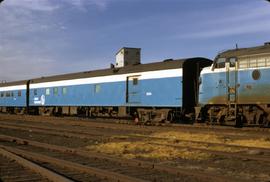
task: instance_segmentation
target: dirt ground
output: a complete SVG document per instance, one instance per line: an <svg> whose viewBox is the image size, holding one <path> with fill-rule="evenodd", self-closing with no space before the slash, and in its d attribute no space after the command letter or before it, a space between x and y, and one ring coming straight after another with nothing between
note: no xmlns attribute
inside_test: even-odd
<svg viewBox="0 0 270 182"><path fill-rule="evenodd" d="M0 134L18 137L53 144L83 149L83 150L101 153L128 159L134 159L153 162L160 164L177 167L181 169L193 170L195 172L203 172L220 175L227 177L233 177L236 179L250 181L270 181L270 135L265 132L255 131L250 132L243 130L215 130L215 128L210 128L206 130L190 128L172 127L161 128L163 127L142 126L119 124L102 124L96 123L92 125L90 121L62 120L54 119L54 121L46 122L39 122L25 119L22 121L16 120L7 122L19 125L26 124L33 126L50 127L61 134L61 129L65 129L71 132L91 134L95 136L90 139L84 139L73 137L64 137L59 135L41 134L33 129L25 130L8 129L3 126L0 127ZM7 121L5 117L0 117L0 124Z"/></svg>

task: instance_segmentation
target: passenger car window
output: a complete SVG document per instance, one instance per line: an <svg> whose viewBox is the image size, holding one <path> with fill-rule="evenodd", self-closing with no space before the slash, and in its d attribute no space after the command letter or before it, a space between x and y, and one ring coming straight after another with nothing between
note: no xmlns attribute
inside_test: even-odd
<svg viewBox="0 0 270 182"><path fill-rule="evenodd" d="M10 97L10 92L6 92L6 97Z"/></svg>
<svg viewBox="0 0 270 182"><path fill-rule="evenodd" d="M50 95L50 89L48 88L46 88L45 93L45 95Z"/></svg>
<svg viewBox="0 0 270 182"><path fill-rule="evenodd" d="M133 78L133 85L138 85L138 78Z"/></svg>
<svg viewBox="0 0 270 182"><path fill-rule="evenodd" d="M67 89L68 88L64 87L62 89L62 94L65 95L67 94Z"/></svg>
<svg viewBox="0 0 270 182"><path fill-rule="evenodd" d="M97 85L94 85L94 91L95 93L99 93L101 90L101 86L99 84L95 84Z"/></svg>
<svg viewBox="0 0 270 182"><path fill-rule="evenodd" d="M1 92L1 97L4 97L4 92Z"/></svg>
<svg viewBox="0 0 270 182"><path fill-rule="evenodd" d="M52 89L54 90L53 91L54 95L58 95L58 88L56 87Z"/></svg>
<svg viewBox="0 0 270 182"><path fill-rule="evenodd" d="M21 91L18 91L18 97L21 97L22 93Z"/></svg>
<svg viewBox="0 0 270 182"><path fill-rule="evenodd" d="M34 94L36 97L37 93L37 89L34 89Z"/></svg>

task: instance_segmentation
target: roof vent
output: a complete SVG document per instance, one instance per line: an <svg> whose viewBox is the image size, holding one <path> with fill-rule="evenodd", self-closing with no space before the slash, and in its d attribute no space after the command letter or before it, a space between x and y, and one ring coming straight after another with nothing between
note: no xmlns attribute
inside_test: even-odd
<svg viewBox="0 0 270 182"><path fill-rule="evenodd" d="M166 59L164 60L162 61L164 62L175 61L172 59Z"/></svg>
<svg viewBox="0 0 270 182"><path fill-rule="evenodd" d="M266 46L270 46L270 42L265 42L264 45Z"/></svg>

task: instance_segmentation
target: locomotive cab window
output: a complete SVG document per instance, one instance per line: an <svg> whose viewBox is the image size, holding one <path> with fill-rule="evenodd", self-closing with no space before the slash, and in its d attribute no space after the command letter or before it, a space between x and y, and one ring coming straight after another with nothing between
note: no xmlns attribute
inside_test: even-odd
<svg viewBox="0 0 270 182"><path fill-rule="evenodd" d="M235 67L236 65L236 58L231 58L229 59L230 67Z"/></svg>
<svg viewBox="0 0 270 182"><path fill-rule="evenodd" d="M225 68L225 63L226 59L224 58L220 58L216 61L215 68Z"/></svg>

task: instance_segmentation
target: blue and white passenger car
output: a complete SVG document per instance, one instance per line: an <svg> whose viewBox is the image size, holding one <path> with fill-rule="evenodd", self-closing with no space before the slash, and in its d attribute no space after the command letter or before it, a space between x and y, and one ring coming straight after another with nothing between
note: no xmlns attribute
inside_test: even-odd
<svg viewBox="0 0 270 182"><path fill-rule="evenodd" d="M40 112L61 112L61 114L75 114L98 115L102 114L113 115L113 114L122 115L138 113L139 114L146 113L149 118L149 112L153 113L153 107L156 111L162 109L163 119L167 119L169 112L173 113L182 111L183 109L192 110L198 101L198 81L200 70L205 66L211 64L210 60L203 58L191 58L180 60L168 60L164 62L145 64L130 65L122 67L64 75L35 79L30 81L29 100L29 107L38 107Z"/></svg>
<svg viewBox="0 0 270 182"><path fill-rule="evenodd" d="M172 59L154 63L144 64L140 64L140 49L134 48L123 48L116 54L116 66L108 69L69 74L38 78L26 81L0 84L0 106L2 111L7 112L7 109L16 112L16 108L22 108L29 113L42 114L98 116L134 116L142 118L143 121L154 120L175 120L187 114L194 112L194 107L198 104L199 81L200 73L203 67L211 65L212 61L206 58Z"/></svg>
<svg viewBox="0 0 270 182"><path fill-rule="evenodd" d="M26 109L27 103L27 96L26 98L27 92L27 81L18 81L20 82L5 83L1 83L0 86L0 110L3 112L8 112L6 111L14 112L15 109L18 112L20 112L24 110L25 107Z"/></svg>

